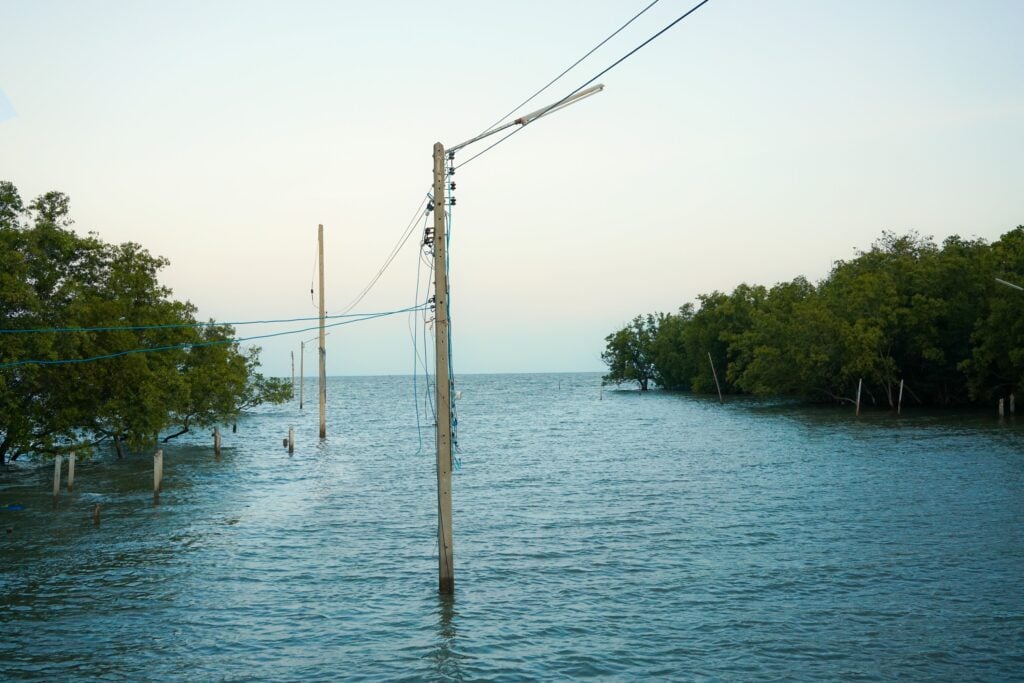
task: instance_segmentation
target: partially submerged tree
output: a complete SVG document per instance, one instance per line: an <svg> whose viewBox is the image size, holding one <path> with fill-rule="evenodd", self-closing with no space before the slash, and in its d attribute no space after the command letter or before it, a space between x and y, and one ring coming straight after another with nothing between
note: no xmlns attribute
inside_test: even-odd
<svg viewBox="0 0 1024 683"><path fill-rule="evenodd" d="M134 448L153 443L161 432L184 433L191 427L231 421L246 407L265 401L279 402L291 396L289 382L264 378L256 372L258 349L243 351L233 339L234 330L228 326L196 323L193 305L171 299L171 290L158 283L158 272L169 263L135 244L108 245L94 235L80 236L69 229L68 200L62 193L49 192L25 207L12 183L0 182L0 337L0 463L29 453L47 454L112 442L120 454L122 443Z"/></svg>

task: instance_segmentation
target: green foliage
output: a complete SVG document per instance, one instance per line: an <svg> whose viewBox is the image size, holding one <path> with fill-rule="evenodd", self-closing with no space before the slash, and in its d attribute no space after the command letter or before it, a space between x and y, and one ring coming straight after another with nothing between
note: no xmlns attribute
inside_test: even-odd
<svg viewBox="0 0 1024 683"><path fill-rule="evenodd" d="M638 316L628 325L606 337L606 349L602 354L602 359L609 367L610 372L602 378L605 384L617 384L636 381L641 391L646 391L654 374L652 358L652 342L657 331L658 319L650 314L645 317Z"/></svg>
<svg viewBox="0 0 1024 683"><path fill-rule="evenodd" d="M714 292L698 296L699 307L685 305L678 314L638 317L632 325L606 338L608 349L603 356L612 371L606 379L637 379L639 365L628 352L644 338L636 329L637 320L647 324L649 374L661 387L708 393L715 391L709 353L725 392L794 396L809 400L852 401L859 381L863 380L868 401L894 407L902 380L910 396L923 403L944 405L987 400L1017 391L1024 385L1024 294L995 283L996 276L1018 284L1024 282L1024 226L1011 231L994 244L952 236L940 245L915 233L900 235L885 233L869 248L848 261L837 261L826 280L814 285L802 277L768 288L743 284L729 294Z"/></svg>
<svg viewBox="0 0 1024 683"><path fill-rule="evenodd" d="M186 432L190 427L230 421L244 408L261 402L285 400L291 386L256 374L258 348L243 352L231 339L235 331L227 326L124 329L133 326L193 325L195 309L190 303L172 300L170 290L158 283L157 275L168 261L151 255L138 244L108 245L92 234L82 237L70 230L69 199L61 193L49 192L25 207L13 183L0 181L0 326L10 329L117 327L113 330L0 334L0 363L29 359L52 360L90 358L132 349L186 345L181 348L74 364L14 366L0 369L0 462L28 453L45 454L84 448L107 441L139 448L153 442L162 431ZM218 342L208 346L188 345Z"/></svg>

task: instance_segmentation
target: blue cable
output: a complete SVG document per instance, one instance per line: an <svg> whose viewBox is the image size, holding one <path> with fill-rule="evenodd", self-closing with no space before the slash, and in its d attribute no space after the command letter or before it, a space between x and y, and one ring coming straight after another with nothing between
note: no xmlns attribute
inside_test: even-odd
<svg viewBox="0 0 1024 683"><path fill-rule="evenodd" d="M0 363L0 369L29 365L56 365L79 364L109 359L136 354L238 343L255 340L301 333L319 329L319 325L300 329L254 336L202 342L191 342L157 347L139 348L80 359L57 359L53 360L35 359ZM367 314L362 318L346 320L328 325L324 325L325 328L334 327L417 310L422 310L422 305L394 311L372 314Z"/></svg>

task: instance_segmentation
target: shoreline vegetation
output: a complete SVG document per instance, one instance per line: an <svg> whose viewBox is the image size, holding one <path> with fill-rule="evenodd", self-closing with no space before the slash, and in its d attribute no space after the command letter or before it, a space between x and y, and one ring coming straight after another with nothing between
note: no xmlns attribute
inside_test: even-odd
<svg viewBox="0 0 1024 683"><path fill-rule="evenodd" d="M259 374L259 347L239 348L233 326L195 320L196 306L172 298L172 292L156 278L169 261L152 255L137 243L107 244L93 232L83 237L70 230L69 197L59 192L47 192L26 206L12 182L0 182L0 464L28 455L51 457L73 451L81 458L102 445L110 445L120 458L125 449L137 451L200 428L232 423L243 409L265 402L281 403L291 397L291 383Z"/></svg>
<svg viewBox="0 0 1024 683"><path fill-rule="evenodd" d="M823 281L812 283L802 276L771 286L740 284L730 293L715 291L697 296L697 305L686 303L677 312L637 315L630 323L608 335L602 359L608 367L603 384L635 383L642 392L654 386L669 390L793 398L808 402L855 403L860 384L865 404L897 409L901 384L905 391L903 402L932 406L981 405L1018 393L1024 384L1024 292L1013 287L1024 284L1024 226L1018 226L992 243L952 236L940 244L915 232L902 235L886 232L867 250L857 251L853 260L837 261Z"/></svg>

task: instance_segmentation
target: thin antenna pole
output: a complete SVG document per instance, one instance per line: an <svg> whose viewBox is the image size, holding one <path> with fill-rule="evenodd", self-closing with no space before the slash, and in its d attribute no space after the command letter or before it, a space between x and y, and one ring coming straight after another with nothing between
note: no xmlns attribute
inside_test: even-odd
<svg viewBox="0 0 1024 683"><path fill-rule="evenodd" d="M321 223L318 227L319 280L319 404L319 411L320 427L319 434L321 439L326 438L326 359L325 336L325 307L323 226Z"/></svg>

